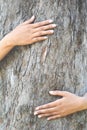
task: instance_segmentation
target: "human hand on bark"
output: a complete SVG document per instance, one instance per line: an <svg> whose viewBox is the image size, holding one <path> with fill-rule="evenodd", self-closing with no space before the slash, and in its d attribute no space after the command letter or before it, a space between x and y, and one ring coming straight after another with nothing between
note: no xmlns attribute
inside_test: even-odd
<svg viewBox="0 0 87 130"><path fill-rule="evenodd" d="M53 29L57 26L56 25L52 23L54 22L51 20L42 21L42 22L33 23L35 19L34 15L33 17L32 15L31 19L28 20L18 26L11 32L5 37L7 37L7 41L10 42L8 43L14 46L19 45L26 45L41 41L45 40L49 37L46 36L54 33Z"/></svg>
<svg viewBox="0 0 87 130"><path fill-rule="evenodd" d="M48 37L46 36L54 33L53 29L56 27L55 23L54 25L52 20L41 21L43 22L41 22L33 23L35 19L34 15L33 17L32 15L31 19L30 19L19 25L12 31L3 38L0 42L0 60L2 60L9 52L10 51L16 46L22 45L26 45L33 44L33 43L42 41L47 39Z"/></svg>
<svg viewBox="0 0 87 130"><path fill-rule="evenodd" d="M68 115L82 110L87 109L87 95L83 97L77 96L76 95L69 92L63 91L50 91L50 94L54 96L61 96L62 98L50 103L37 107L36 108L34 114L34 115L38 115L38 118L46 117L48 121L49 120L52 120L58 118L63 117Z"/></svg>

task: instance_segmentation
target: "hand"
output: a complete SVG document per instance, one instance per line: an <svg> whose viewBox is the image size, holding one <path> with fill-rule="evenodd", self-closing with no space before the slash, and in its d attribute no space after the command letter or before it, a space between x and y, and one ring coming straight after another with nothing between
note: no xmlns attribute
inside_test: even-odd
<svg viewBox="0 0 87 130"><path fill-rule="evenodd" d="M47 117L47 120L50 120L55 119L61 117L63 117L81 110L85 109L85 105L84 101L85 101L83 97L76 96L76 95L69 92L63 91L50 91L50 94L54 96L62 96L62 98L50 103L40 106L35 109L34 115L38 115L38 118ZM86 102L87 104L87 101Z"/></svg>
<svg viewBox="0 0 87 130"><path fill-rule="evenodd" d="M9 42L7 43L11 43L13 46L20 45L24 45L31 44L37 42L42 41L47 39L47 35L53 34L54 31L52 30L56 27L55 23L54 25L52 20L48 20L36 23L33 23L35 19L34 15L32 18L27 21L26 21L18 26L4 38Z"/></svg>

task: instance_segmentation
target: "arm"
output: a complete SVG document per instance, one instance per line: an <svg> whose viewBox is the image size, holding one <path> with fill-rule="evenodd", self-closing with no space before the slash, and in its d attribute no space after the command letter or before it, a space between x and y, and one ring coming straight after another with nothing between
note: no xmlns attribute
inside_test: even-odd
<svg viewBox="0 0 87 130"><path fill-rule="evenodd" d="M2 60L8 53L10 51L13 49L14 45L12 45L12 41L11 43L7 38L3 38L0 42L0 60Z"/></svg>
<svg viewBox="0 0 87 130"><path fill-rule="evenodd" d="M50 94L54 96L62 96L62 98L50 103L40 106L35 109L34 115L38 115L39 118L46 117L47 117L47 121L48 120L56 119L57 118L66 116L79 111L86 110L87 108L87 92L83 97L77 96L76 95L69 92L63 91L51 91Z"/></svg>
<svg viewBox="0 0 87 130"><path fill-rule="evenodd" d="M55 23L54 25L52 20L48 20L36 23L33 23L35 19L34 15L32 18L23 23L18 26L11 32L3 38L0 42L0 60L2 60L13 47L17 46L33 44L33 43L45 40L47 39L47 35L53 34L54 31L52 30L56 27Z"/></svg>

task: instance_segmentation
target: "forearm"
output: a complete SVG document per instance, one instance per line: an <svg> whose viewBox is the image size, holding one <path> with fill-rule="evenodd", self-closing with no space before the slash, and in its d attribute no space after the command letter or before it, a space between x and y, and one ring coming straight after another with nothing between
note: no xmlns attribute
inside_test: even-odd
<svg viewBox="0 0 87 130"><path fill-rule="evenodd" d="M7 36L3 38L0 42L0 61L11 51L14 46L13 47L11 40L10 42L9 36L8 38Z"/></svg>
<svg viewBox="0 0 87 130"><path fill-rule="evenodd" d="M81 101L80 99L78 103L79 103L78 111L87 110L87 93L84 93L86 94L82 97L80 97Z"/></svg>

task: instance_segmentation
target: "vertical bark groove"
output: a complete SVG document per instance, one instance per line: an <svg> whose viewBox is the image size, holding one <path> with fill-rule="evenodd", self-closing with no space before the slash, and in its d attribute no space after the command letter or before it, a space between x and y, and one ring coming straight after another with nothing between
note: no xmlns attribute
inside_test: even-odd
<svg viewBox="0 0 87 130"><path fill-rule="evenodd" d="M53 101L58 98L55 98L48 95L49 90L54 90L56 89L69 91L78 95L84 95L87 91L87 7L87 0L48 0L50 1L34 0L0 0L0 24L1 38L10 31L16 26L27 19L33 14L37 17L36 21L40 21L46 19L53 19L57 25L57 30L56 28L53 36L49 36L49 39L44 42L35 44L30 46L22 47L17 47L12 50L9 54L0 64L0 130L87 130L87 111L78 112L67 117L53 121L48 121L44 119L39 119L33 115L34 109L37 106L48 102Z"/></svg>

